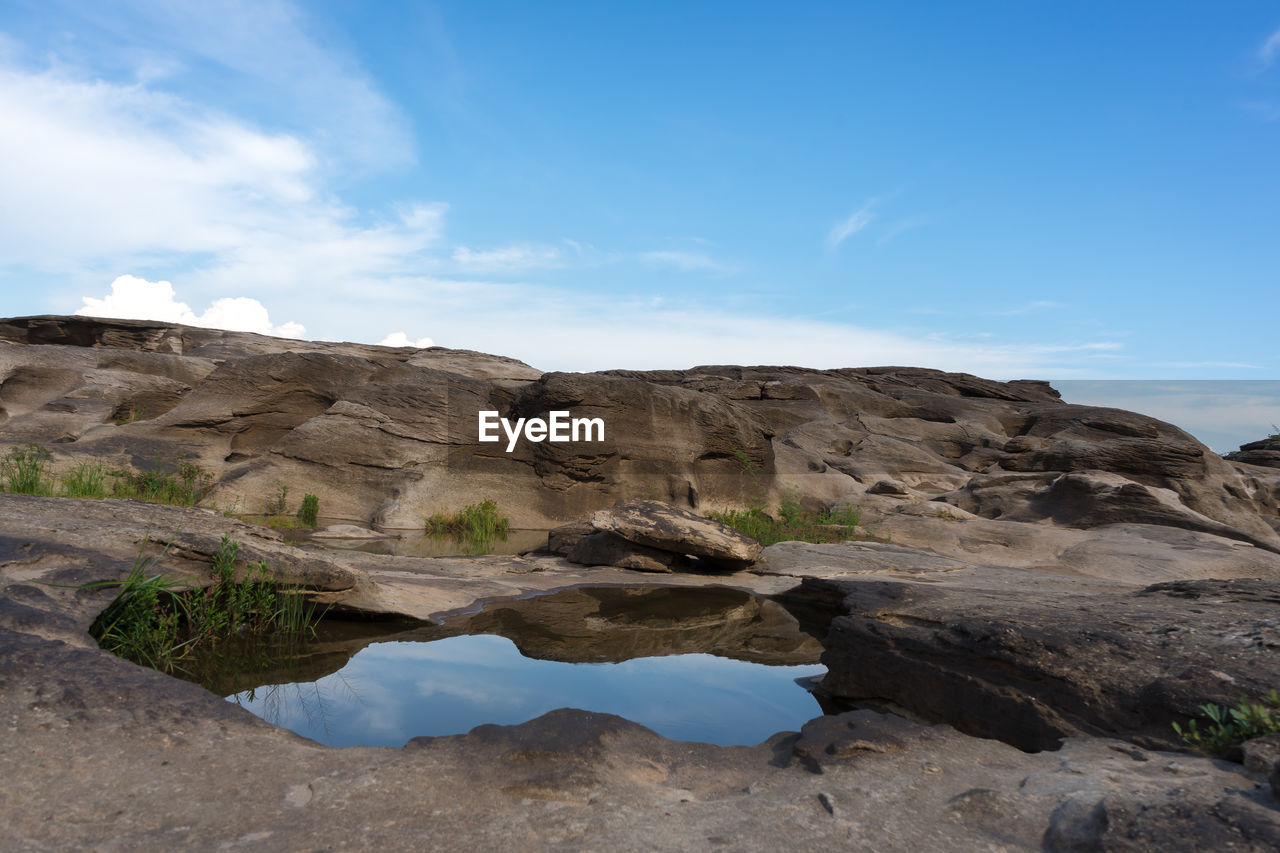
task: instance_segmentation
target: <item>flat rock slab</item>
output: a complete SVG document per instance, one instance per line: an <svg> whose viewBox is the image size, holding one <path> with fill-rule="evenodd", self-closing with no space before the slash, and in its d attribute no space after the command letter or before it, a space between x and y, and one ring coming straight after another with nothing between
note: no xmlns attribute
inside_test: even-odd
<svg viewBox="0 0 1280 853"><path fill-rule="evenodd" d="M842 697L886 699L931 719L945 719L971 734L998 738L1027 749L1052 749L1062 737L1083 734L1123 736L1149 745L1179 745L1171 725L1201 716L1200 706L1207 702L1229 706L1265 695L1280 679L1280 581L1251 579L1179 581L1139 589L1099 585L1000 569L974 568L930 584L888 580L807 580L802 590L841 596L843 614L832 621L822 662L830 669L822 687Z"/></svg>
<svg viewBox="0 0 1280 853"><path fill-rule="evenodd" d="M414 739L404 748L326 748L277 728L197 686L121 660L97 648L84 631L111 595L43 585L117 579L127 572L143 538L163 532L166 567L195 572L224 534L237 539L250 559L263 559L351 604L363 601L383 612L459 612L486 598L522 598L536 591L605 584L636 586L653 576L576 566L556 557L413 558L297 549L274 534L206 511L114 501L90 502L0 495L0 711L7 733L0 741L0 772L7 781L0 811L8 844L18 849L421 849L424 837L446 848L665 850L889 849L952 850L1131 849L1196 849L1274 850L1280 841L1276 802L1243 767L1101 739L1069 739L1057 753L1027 754L1005 744L867 711L822 718L748 748L674 742L618 717L564 708L518 726L482 725L466 735ZM1033 585L1034 573L969 568L920 576L930 589L965 578L989 588L1058 589L1059 577ZM777 591L796 585L793 576L741 573L729 577L683 573L661 577L661 586L718 584ZM590 595L547 601L569 625L587 621ZM878 548L862 551L863 559L921 561L910 549ZM1209 603L1203 589L1175 589L1191 608Z"/></svg>
<svg viewBox="0 0 1280 853"><path fill-rule="evenodd" d="M597 530L611 533L640 545L677 554L699 557L732 568L746 568L759 557L762 547L759 542L721 523L658 501L630 500L619 502L609 509L597 511L592 517L591 524Z"/></svg>
<svg viewBox="0 0 1280 853"><path fill-rule="evenodd" d="M799 577L833 577L889 573L923 574L958 571L972 564L965 561L937 555L920 549L887 543L865 542L849 542L833 544L816 544L797 542L782 542L765 548L760 559L752 569L753 573Z"/></svg>

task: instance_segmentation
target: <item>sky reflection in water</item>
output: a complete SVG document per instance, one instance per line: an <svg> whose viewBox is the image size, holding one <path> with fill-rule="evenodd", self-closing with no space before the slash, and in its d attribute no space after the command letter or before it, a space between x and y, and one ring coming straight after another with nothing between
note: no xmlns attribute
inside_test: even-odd
<svg viewBox="0 0 1280 853"><path fill-rule="evenodd" d="M619 663L566 663L525 658L508 638L490 635L465 635L435 641L375 643L358 652L343 669L314 682L266 686L227 697L267 720L330 746L400 746L414 736L460 734L485 723L512 724L523 722L560 707L572 707L621 715L675 740L695 740L725 745L759 743L777 731L794 730L822 712L816 700L793 680L826 672L822 665L768 666L702 654L689 654L635 659Z"/></svg>

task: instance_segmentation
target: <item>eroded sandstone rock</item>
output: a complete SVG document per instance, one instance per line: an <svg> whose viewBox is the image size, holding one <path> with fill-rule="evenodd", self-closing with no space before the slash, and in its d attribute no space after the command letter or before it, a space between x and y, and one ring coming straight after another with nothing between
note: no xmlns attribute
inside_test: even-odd
<svg viewBox="0 0 1280 853"><path fill-rule="evenodd" d="M701 512L798 495L808 506L853 505L887 510L932 495L989 519L1016 518L1020 523L1079 528L1138 521L1231 536L1268 548L1280 548L1280 475L1275 468L1223 460L1176 427L1131 412L1064 404L1045 382L994 382L963 374L899 367L817 370L789 367L704 366L681 371L545 374L511 359L463 351L300 341L150 322L37 316L0 321L0 444L32 440L51 446L61 467L85 458L141 468L183 455L215 474L217 502L257 511L284 484L319 496L322 515L368 525L414 528L430 513L497 497L515 527L549 528L641 494ZM504 417L541 417L555 409L604 420L604 442L520 442L514 450L477 441L477 412L494 410Z"/></svg>
<svg viewBox="0 0 1280 853"><path fill-rule="evenodd" d="M748 567L759 557L762 547L759 542L721 523L658 501L632 500L620 502L608 509L598 511L592 516L591 523L594 528L645 547L675 554L698 557L711 564L733 570Z"/></svg>
<svg viewBox="0 0 1280 853"><path fill-rule="evenodd" d="M1001 739L1028 750L1053 749L1062 737L1084 734L1121 736L1152 745L1178 745L1171 723L1198 717L1204 702L1228 705L1265 695L1280 679L1280 578L1164 582L1140 589L1062 581L1053 577L990 568L973 570L930 584L877 580L806 580L805 586L825 586L842 593L844 614L832 621L823 660L830 671L822 687L843 697L889 700L932 719L944 719L970 734Z"/></svg>

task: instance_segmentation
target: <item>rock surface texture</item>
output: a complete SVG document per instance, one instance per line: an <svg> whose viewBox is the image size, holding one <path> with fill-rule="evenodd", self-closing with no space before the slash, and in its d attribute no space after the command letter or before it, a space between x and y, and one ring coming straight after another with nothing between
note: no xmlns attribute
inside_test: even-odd
<svg viewBox="0 0 1280 853"><path fill-rule="evenodd" d="M704 366L682 371L545 373L511 359L464 351L299 341L149 322L67 317L0 319L0 444L32 440L52 446L62 464L87 455L143 468L184 455L216 475L215 501L255 512L284 484L319 495L322 514L366 525L419 528L423 516L498 496L514 527L549 528L630 498L652 498L699 511L777 501L791 493L812 504L859 503L869 514L897 515L923 503L1001 519L1058 527L1091 528L1114 523L1146 523L1217 534L1280 551L1280 471L1226 461L1174 426L1132 412L1064 404L1047 382L992 382L964 374L895 367L819 371L787 367ZM486 409L509 419L544 417L553 410L604 420L604 441L492 443L478 442L478 413Z"/></svg>
<svg viewBox="0 0 1280 853"><path fill-rule="evenodd" d="M611 508L594 513L589 522L576 522L553 529L548 536L548 551L587 566L609 565L646 571L665 572L690 566L689 557L697 558L700 568L733 571L749 568L759 557L762 550L760 543L724 524L659 501L630 500L620 501Z"/></svg>
<svg viewBox="0 0 1280 853"><path fill-rule="evenodd" d="M544 374L517 361L477 353L293 341L154 323L50 317L0 321L0 448L31 440L53 449L55 467L87 458L142 467L184 454L215 474L217 503L253 509L283 483L317 495L337 537L371 536L371 526L417 526L425 514L494 497L517 525L550 528L549 554L416 558L290 545L277 533L203 509L0 494L0 769L6 845L19 849L421 849L423 843L469 849L1239 850L1280 850L1280 772L1271 740L1247 745L1242 765L1182 752L1169 724L1194 717L1201 703L1234 704L1280 685L1280 472L1261 457L1226 461L1174 427L1134 413L1063 404L1049 386L906 368L816 370L714 366L677 371ZM387 630L436 637L467 631L511 635L532 658L617 660L692 650L775 664L823 659L825 716L748 748L672 742L622 718L565 708L516 726L481 725L464 735L412 739L404 748L326 748L268 724L204 689L102 652L86 632L141 553L176 580L210 583L210 559L223 535L338 615L413 617L433 624ZM777 502L784 494L813 509L855 503L879 541L753 546L686 511ZM492 409L511 419L565 410L606 421L606 441L504 445L476 441L477 411ZM708 602L695 623L674 621L668 588L697 587ZM317 672L335 669L358 647L337 643L315 653ZM643 599L642 615L618 620L618 598Z"/></svg>

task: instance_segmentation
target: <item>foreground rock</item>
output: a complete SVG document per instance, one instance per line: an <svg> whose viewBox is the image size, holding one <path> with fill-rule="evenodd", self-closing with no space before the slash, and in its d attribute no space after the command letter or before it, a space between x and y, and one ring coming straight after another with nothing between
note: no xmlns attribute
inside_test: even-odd
<svg viewBox="0 0 1280 853"><path fill-rule="evenodd" d="M970 734L999 739L1028 750L1054 749L1062 737L1087 734L1120 736L1151 746L1178 746L1172 725L1201 716L1200 706L1207 702L1227 706L1261 699L1280 679L1280 578L1167 582L1140 589L1063 582L1055 578L986 567L921 585L892 581L807 580L814 595L838 596L843 612L831 624L822 661L830 668L823 687L844 698L888 700L930 719L944 719Z"/></svg>
<svg viewBox="0 0 1280 853"><path fill-rule="evenodd" d="M940 726L862 710L820 719L751 748L675 743L617 717L565 709L513 727L482 726L466 735L415 739L405 748L324 748L275 727L191 684L128 663L99 650L84 631L112 595L66 586L123 577L147 534L170 543L162 565L195 578L223 534L241 540L243 554L347 607L421 615L467 612L479 601L573 588L418 630L506 631L518 621L559 627L530 641L529 654L562 659L595 647L618 659L709 644L723 653L806 660L816 649L796 642L790 615L726 590L715 593L714 620L693 630L663 629L662 589L653 590L653 625L607 625L612 592L583 585L716 584L775 593L816 632L826 609L832 672L866 682L859 670L894 663L890 681L909 679L926 692L937 684L918 674L960 665L960 653L948 660L946 643L972 643L964 678L993 683L1020 663L980 633L985 630L1026 661L1025 696L1083 728L1092 705L1067 701L1076 694L1105 700L1123 656L1133 671L1160 672L1185 654L1190 667L1218 644L1217 671L1231 678L1268 677L1258 632L1275 611L1249 610L1272 594L1259 588L1177 587L1144 591L1085 577L989 567L887 543L772 546L751 573L658 576L579 567L553 557L408 558L297 549L270 532L202 510L0 495L0 707L9 735L0 740L0 771L9 780L0 810L10 844L18 848L219 849L420 849L424 836L443 846L477 848L672 850L717 846L746 850L866 848L976 850L1189 849L1273 850L1280 841L1280 812L1261 771L1101 738L1067 738L1059 752L1030 753ZM1150 621L1162 612L1176 632L1162 659ZM1010 719L1007 699L978 691L989 719ZM1052 609L1081 626L1075 646L1066 627L1040 629ZM964 726L970 698L954 690L948 711ZM1176 677L1166 691L1139 691L1140 704L1178 695ZM1076 654L1091 664L1051 670L1046 661ZM1182 602L1186 611L1146 609L1148 601ZM1115 711L1104 700L1093 720ZM1235 633L1257 614L1252 633ZM352 652L335 646L335 662Z"/></svg>
<svg viewBox="0 0 1280 853"><path fill-rule="evenodd" d="M595 583L632 585L656 576L574 566L554 557L409 558L314 551L289 547L276 535L206 511L114 501L87 502L0 495L0 585L0 707L9 735L0 740L0 771L8 780L0 808L10 846L21 849L421 849L422 837L450 848L676 850L705 847L740 849L1274 849L1280 838L1276 801L1260 777L1239 766L1102 739L1067 739L1060 752L1029 754L1004 744L868 710L824 718L750 748L674 743L619 717L563 709L519 726L481 726L465 735L413 739L407 747L327 749L268 724L205 690L103 653L84 632L111 594L41 585L121 578L148 531L171 543L163 565L193 577L224 533L241 540L244 554L341 602L399 612L466 611L480 598L526 598L532 592ZM608 589L572 589L463 617L469 629L501 632L518 620L556 627L526 650L544 657L575 657L591 647L618 658L687 648L688 630L664 630L663 590L653 590L653 625L610 625ZM982 581L984 569L898 545L815 546L808 560L823 578L816 589L875 589L887 579L921 579L920 590ZM798 645L786 611L722 590L699 639L726 653L808 660L816 649ZM768 548L758 572L722 575L720 582L781 591L800 583L807 545ZM1034 598L1036 573L1006 573ZM1115 586L1084 579L1052 578L1101 591ZM660 577L664 585L708 578L683 574Z"/></svg>

